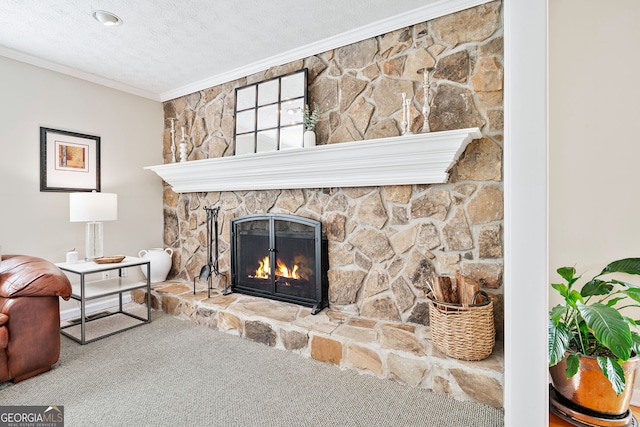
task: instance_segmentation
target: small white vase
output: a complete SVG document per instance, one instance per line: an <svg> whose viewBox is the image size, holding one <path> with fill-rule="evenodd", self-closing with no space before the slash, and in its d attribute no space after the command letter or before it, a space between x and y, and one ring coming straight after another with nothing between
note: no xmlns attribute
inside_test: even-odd
<svg viewBox="0 0 640 427"><path fill-rule="evenodd" d="M303 135L303 147L311 147L316 145L316 136L314 131L305 131Z"/></svg>
<svg viewBox="0 0 640 427"><path fill-rule="evenodd" d="M150 282L155 283L165 281L172 265L172 258L173 250L170 248L162 249L164 248L152 248L148 250L141 250L139 253L139 257L145 260L150 260ZM141 270L146 279L147 276L147 266L142 264Z"/></svg>

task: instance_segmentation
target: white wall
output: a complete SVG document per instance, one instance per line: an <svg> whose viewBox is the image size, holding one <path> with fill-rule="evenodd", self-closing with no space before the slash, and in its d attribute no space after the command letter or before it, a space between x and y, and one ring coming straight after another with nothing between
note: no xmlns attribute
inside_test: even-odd
<svg viewBox="0 0 640 427"><path fill-rule="evenodd" d="M84 223L69 223L68 193L40 192L40 161L39 126L101 136L101 190L118 194L118 220L104 223L104 254L124 254L137 255L139 250L163 245L162 182L154 173L143 169L144 166L162 163L163 108L161 103L132 95L12 60L0 57L0 243L3 253L21 253L42 257L58 263L64 260L65 252L74 247L78 249L80 258L84 256Z"/></svg>
<svg viewBox="0 0 640 427"><path fill-rule="evenodd" d="M638 228L640 169L640 137L637 130L640 123L640 85L637 80L640 69L640 57L636 53L640 32L637 21L640 16L640 3L635 0L617 0L614 5L603 2L576 0L550 1L550 268L554 278L556 268L577 263L578 270L591 269L595 272L614 259L640 255L640 233Z"/></svg>
<svg viewBox="0 0 640 427"><path fill-rule="evenodd" d="M637 77L640 71L640 58L637 54L637 42L640 38L640 27L637 23L640 12L640 3L636 0L619 0L614 3L578 0L549 1L550 127L550 180L549 267L551 281L560 279L555 271L559 267L576 265L577 270L590 278L612 260L628 257L640 257L640 229L637 224L640 207L640 139L638 135L640 90ZM550 305L557 305L558 299L551 292Z"/></svg>

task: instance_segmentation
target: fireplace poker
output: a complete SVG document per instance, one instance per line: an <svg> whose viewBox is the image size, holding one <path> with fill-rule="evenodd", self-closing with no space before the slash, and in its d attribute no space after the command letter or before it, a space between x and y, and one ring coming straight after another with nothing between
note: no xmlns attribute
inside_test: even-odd
<svg viewBox="0 0 640 427"><path fill-rule="evenodd" d="M217 207L212 210L213 214L214 233L215 249L215 263L213 263L213 271L217 278L220 274L219 269L219 248L218 225L218 219L219 207ZM208 296L210 299L211 281L211 277L209 279L208 292ZM209 246L211 246L211 240L209 240ZM226 293L226 286L225 291Z"/></svg>
<svg viewBox="0 0 640 427"><path fill-rule="evenodd" d="M212 261L211 238L211 224L212 216L211 211L205 209L207 213L207 220L206 224L207 228L207 264L201 268L199 276L200 280L206 280L210 277L211 273Z"/></svg>
<svg viewBox="0 0 640 427"><path fill-rule="evenodd" d="M215 253L216 254L215 261L213 268L215 275L218 276L220 275L219 268L219 239L218 235L219 231L218 226L218 219L219 207L216 207L213 213L214 219Z"/></svg>

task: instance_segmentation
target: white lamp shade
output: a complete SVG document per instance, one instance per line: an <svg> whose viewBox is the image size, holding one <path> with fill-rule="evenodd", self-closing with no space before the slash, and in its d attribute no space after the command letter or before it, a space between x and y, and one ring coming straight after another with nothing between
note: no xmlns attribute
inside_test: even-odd
<svg viewBox="0 0 640 427"><path fill-rule="evenodd" d="M91 192L82 192L80 193L70 193L70 222L85 222L106 221L117 220L117 194L113 193Z"/></svg>

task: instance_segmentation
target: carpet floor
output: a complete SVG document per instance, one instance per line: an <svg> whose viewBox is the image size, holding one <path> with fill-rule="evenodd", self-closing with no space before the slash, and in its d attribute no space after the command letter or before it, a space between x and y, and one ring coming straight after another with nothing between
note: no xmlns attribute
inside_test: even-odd
<svg viewBox="0 0 640 427"><path fill-rule="evenodd" d="M339 368L294 354L177 319L155 310L150 323L83 346L63 336L60 360L51 371L17 384L0 383L0 405L64 405L65 427L114 426L297 426L431 426L435 427L460 426L495 427L504 425L502 410L476 403L456 401L448 396Z"/></svg>

